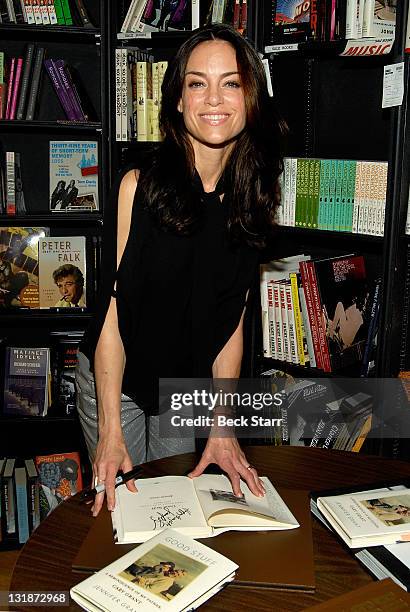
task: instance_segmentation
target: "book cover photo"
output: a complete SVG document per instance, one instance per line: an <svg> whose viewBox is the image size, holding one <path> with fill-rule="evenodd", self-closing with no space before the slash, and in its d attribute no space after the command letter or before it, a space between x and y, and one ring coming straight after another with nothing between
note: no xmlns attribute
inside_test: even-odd
<svg viewBox="0 0 410 612"><path fill-rule="evenodd" d="M5 372L4 393L3 414L13 416L46 416L49 403L49 375L50 369L48 348L26 347L7 347L5 354Z"/></svg>
<svg viewBox="0 0 410 612"><path fill-rule="evenodd" d="M41 239L39 243L39 278L40 308L86 308L86 255L85 248L86 242L84 236L72 236L54 237Z"/></svg>
<svg viewBox="0 0 410 612"><path fill-rule="evenodd" d="M29 227L1 227L0 232L0 308L39 308L39 290L38 241L49 234L49 228Z"/></svg>
<svg viewBox="0 0 410 612"><path fill-rule="evenodd" d="M42 520L54 509L62 502L83 489L80 457L78 452L68 452L66 453L54 454L39 456L35 456L35 463L38 470L40 483L40 512Z"/></svg>
<svg viewBox="0 0 410 612"><path fill-rule="evenodd" d="M94 141L50 141L50 201L49 206L51 212L93 212L99 210L98 187L98 143Z"/></svg>

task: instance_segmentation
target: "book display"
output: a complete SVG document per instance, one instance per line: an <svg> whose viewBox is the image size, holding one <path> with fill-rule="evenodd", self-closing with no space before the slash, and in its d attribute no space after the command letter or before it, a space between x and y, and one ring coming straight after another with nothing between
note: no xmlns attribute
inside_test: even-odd
<svg viewBox="0 0 410 612"><path fill-rule="evenodd" d="M75 407L74 371L79 342L95 308L99 277L99 259L103 211L109 183L108 116L106 109L107 39L107 5L99 0L53 1L55 2L2 3L0 9L0 336L1 385L0 436L1 457L14 459L14 467L5 463L3 467L2 486L10 501L10 518L2 530L1 549L13 548L22 544L53 507L82 488L82 471L87 464L85 446ZM11 514L13 503L15 507L15 530ZM41 244L41 238L50 238Z"/></svg>

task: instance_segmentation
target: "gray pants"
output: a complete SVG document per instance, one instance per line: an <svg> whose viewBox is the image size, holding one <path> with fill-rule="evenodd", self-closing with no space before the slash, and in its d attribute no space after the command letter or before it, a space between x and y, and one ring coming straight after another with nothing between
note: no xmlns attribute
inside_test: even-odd
<svg viewBox="0 0 410 612"><path fill-rule="evenodd" d="M159 435L159 416L145 416L144 412L128 396L121 394L121 423L126 445L132 461L134 465L161 458L194 451L195 447L194 438L164 438ZM98 413L94 377L90 369L89 359L80 352L78 356L78 364L76 372L77 409L83 431L91 463L93 463L95 456L98 439Z"/></svg>

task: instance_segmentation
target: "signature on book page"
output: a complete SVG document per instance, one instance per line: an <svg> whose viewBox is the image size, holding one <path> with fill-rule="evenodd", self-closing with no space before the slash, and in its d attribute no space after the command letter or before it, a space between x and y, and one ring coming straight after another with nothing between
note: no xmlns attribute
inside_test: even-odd
<svg viewBox="0 0 410 612"><path fill-rule="evenodd" d="M176 509L172 509L168 506L164 506L162 510L156 512L156 514L150 516L150 518L153 522L153 530L160 529L167 527L171 527L176 521L181 520L184 515L191 516L191 512L189 508L182 507Z"/></svg>

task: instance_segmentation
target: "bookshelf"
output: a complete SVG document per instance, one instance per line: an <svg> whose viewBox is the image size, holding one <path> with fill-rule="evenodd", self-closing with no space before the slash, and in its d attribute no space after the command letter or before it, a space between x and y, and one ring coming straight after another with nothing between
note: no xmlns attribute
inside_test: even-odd
<svg viewBox="0 0 410 612"><path fill-rule="evenodd" d="M109 111L107 88L109 47L106 34L107 30L108 3L97 0L86 0L85 5L95 27L85 28L78 25L36 25L0 23L0 50L8 57L23 57L28 42L44 48L46 57L63 58L75 71L89 104L90 112L87 121L68 121L44 68L41 78L34 120L0 120L2 151L18 151L21 155L22 179L27 213L14 215L0 214L0 230L5 227L48 227L51 236L85 236L87 308L67 308L37 309L25 308L0 310L0 334L1 384L4 389L4 363L6 346L27 347L53 347L53 332L84 331L95 309L100 271L98 266L105 201L109 184ZM71 212L53 214L49 208L49 143L54 140L67 141L89 140L98 142L98 181L99 209L94 212L75 213ZM76 414L67 415L52 404L45 417L9 416L0 412L0 440L1 456L25 458L56 453L80 451L83 466L87 466L88 460L82 433ZM0 542L0 549L16 546L16 541ZM0 405L3 406L3 390Z"/></svg>

